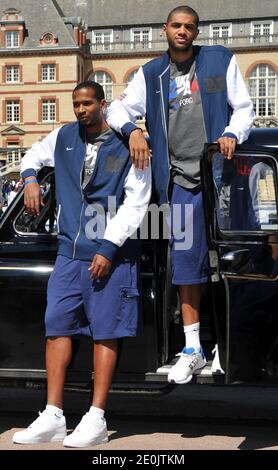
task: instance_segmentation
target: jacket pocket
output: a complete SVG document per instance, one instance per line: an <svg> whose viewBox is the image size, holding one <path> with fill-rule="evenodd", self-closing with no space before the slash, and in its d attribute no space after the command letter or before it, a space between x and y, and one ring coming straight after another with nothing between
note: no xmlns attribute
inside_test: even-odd
<svg viewBox="0 0 278 470"><path fill-rule="evenodd" d="M215 93L224 91L226 88L226 79L224 76L220 75L218 76L216 76L208 77L204 79L205 89L206 93L210 94L211 93Z"/></svg>
<svg viewBox="0 0 278 470"><path fill-rule="evenodd" d="M122 328L132 329L136 329L138 324L139 306L139 297L140 297L138 289L135 287L126 287L122 286L120 292L121 297L120 302L120 308L118 312L118 319L120 323Z"/></svg>

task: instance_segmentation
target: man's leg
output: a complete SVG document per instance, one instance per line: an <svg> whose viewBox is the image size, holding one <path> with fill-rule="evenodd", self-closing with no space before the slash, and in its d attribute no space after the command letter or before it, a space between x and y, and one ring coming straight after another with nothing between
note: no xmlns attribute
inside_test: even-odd
<svg viewBox="0 0 278 470"><path fill-rule="evenodd" d="M188 191L178 185L174 185L171 201L172 213L172 236L170 244L171 248L172 276L172 282L179 287L180 300L182 317L185 336L185 346L180 354L180 358L170 371L168 377L169 382L179 383L181 384L189 382L192 378L192 374L204 366L206 362L200 343L200 308L202 292L202 284L206 283L208 279L207 258L207 246L202 201L202 194L197 190ZM175 213L176 205L180 209L180 213ZM184 239L179 235L184 234Z"/></svg>
<svg viewBox="0 0 278 470"><path fill-rule="evenodd" d="M70 362L72 354L72 339L69 337L52 337L47 339L46 348L46 358L47 380L47 404L55 406L63 410L63 395L64 385L67 368Z"/></svg>
<svg viewBox="0 0 278 470"><path fill-rule="evenodd" d="M116 363L117 357L117 340L106 340L102 341L96 341L94 344L94 389L92 406L96 407L103 410L105 409L108 395Z"/></svg>
<svg viewBox="0 0 278 470"><path fill-rule="evenodd" d="M63 394L66 371L72 355L72 343L70 337L52 337L47 339L46 348L47 387L48 391L47 404L45 409L33 423L25 430L15 433L13 437L13 442L20 444L35 444L41 442L46 442L63 441L66 436L66 421L63 415Z"/></svg>
<svg viewBox="0 0 278 470"><path fill-rule="evenodd" d="M104 415L108 395L116 363L117 355L117 339L105 340L95 341L94 348L94 389L92 405L87 413L85 414L73 433L68 436L64 440L64 446L69 447L87 447L98 444L104 443L108 441L108 437L106 421Z"/></svg>
<svg viewBox="0 0 278 470"><path fill-rule="evenodd" d="M180 301L181 305L181 309L183 321L183 325L186 326L199 322L200 311L200 307L202 291L202 284L198 284L194 285L189 285L179 286Z"/></svg>

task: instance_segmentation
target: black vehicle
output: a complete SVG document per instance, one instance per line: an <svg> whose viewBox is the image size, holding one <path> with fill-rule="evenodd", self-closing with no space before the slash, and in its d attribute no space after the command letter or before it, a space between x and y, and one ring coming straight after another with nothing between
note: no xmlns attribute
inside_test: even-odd
<svg viewBox="0 0 278 470"><path fill-rule="evenodd" d="M238 147L233 159L229 161L222 158L216 144L206 145L202 162L202 178L211 272L211 281L204 293L201 312L201 340L209 362L199 375L194 376L193 382L206 383L236 383L240 382L273 383L277 382L278 364L278 209L277 177L278 173L278 130L253 130L247 143ZM55 177L53 168L42 168L39 177L45 204L39 216L35 217L26 213L23 202L23 190L17 195L0 219L0 381L21 382L45 382L44 335L44 318L47 282L55 261L57 246L55 195L54 185ZM114 386L126 387L149 386L153 383L166 385L169 369L176 359L175 355L183 346L183 334L177 292L171 285L167 242L158 240L143 240L141 266L144 333L141 337L122 339ZM91 339L81 336L74 339L74 353L67 377L67 381L81 387L89 387L92 378L91 363ZM212 349L218 344L221 366L212 367Z"/></svg>

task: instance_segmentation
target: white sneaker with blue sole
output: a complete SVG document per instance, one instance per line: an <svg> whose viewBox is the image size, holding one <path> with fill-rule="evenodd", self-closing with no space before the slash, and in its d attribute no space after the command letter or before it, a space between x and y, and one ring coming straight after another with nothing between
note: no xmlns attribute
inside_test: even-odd
<svg viewBox="0 0 278 470"><path fill-rule="evenodd" d="M199 352L195 352L194 348L184 348L182 352L176 355L180 357L175 365L171 369L168 375L168 382L172 383L181 384L185 384L191 381L194 374L198 374L206 364L206 359L203 352L202 347Z"/></svg>

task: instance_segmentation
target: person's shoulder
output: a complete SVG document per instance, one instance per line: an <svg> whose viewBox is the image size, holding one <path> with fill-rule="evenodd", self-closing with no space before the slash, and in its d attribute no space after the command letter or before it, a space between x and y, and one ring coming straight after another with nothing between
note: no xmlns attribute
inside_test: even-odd
<svg viewBox="0 0 278 470"><path fill-rule="evenodd" d="M168 65L170 60L168 52L165 52L162 56L152 59L142 66L143 71L146 71L154 69L159 69L161 66Z"/></svg>
<svg viewBox="0 0 278 470"><path fill-rule="evenodd" d="M72 130L79 129L79 122L77 121L69 123L63 125L63 126L60 127L60 131L65 130L63 131Z"/></svg>
<svg viewBox="0 0 278 470"><path fill-rule="evenodd" d="M233 56L233 53L227 48L221 45L214 45L210 46L201 46L200 49L200 54L204 55L205 54L224 55L231 57Z"/></svg>
<svg viewBox="0 0 278 470"><path fill-rule="evenodd" d="M110 128L112 135L111 133L111 138L112 142L120 142L125 148L129 148L129 137L125 136L124 136L118 132L111 128Z"/></svg>

